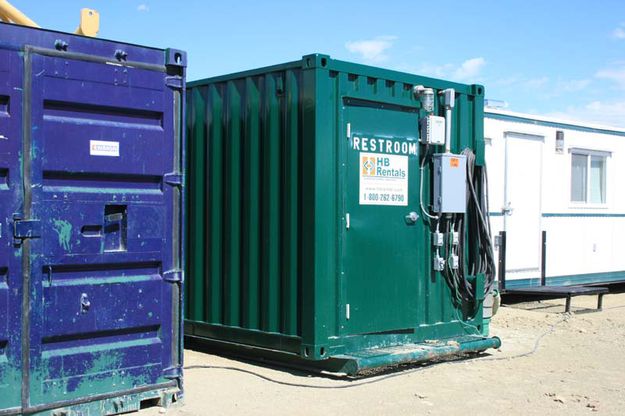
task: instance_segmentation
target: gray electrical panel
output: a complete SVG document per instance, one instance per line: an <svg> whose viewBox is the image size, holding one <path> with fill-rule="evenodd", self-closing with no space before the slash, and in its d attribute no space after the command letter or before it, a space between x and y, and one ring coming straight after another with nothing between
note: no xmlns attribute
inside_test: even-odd
<svg viewBox="0 0 625 416"><path fill-rule="evenodd" d="M438 213L465 213L466 209L466 156L447 153L433 155L434 172L433 185L433 210Z"/></svg>

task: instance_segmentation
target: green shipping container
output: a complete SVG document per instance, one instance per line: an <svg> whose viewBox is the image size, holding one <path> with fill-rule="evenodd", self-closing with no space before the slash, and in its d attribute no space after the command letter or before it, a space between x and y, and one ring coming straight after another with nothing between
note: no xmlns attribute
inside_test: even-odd
<svg viewBox="0 0 625 416"><path fill-rule="evenodd" d="M316 368L349 373L383 365L422 360L465 351L478 351L500 346L499 338L488 338L488 319L483 318L482 302L492 279L475 266L481 253L477 236L471 232L471 217L462 224L463 214L445 215L435 222L420 210L420 176L423 171L423 205L430 210L433 184L431 154L444 148L420 144L419 121L427 114L413 88L421 84L438 92L452 87L455 91L451 130L451 151L457 153L468 147L475 153L475 169L480 172L484 159L483 124L483 86L465 85L335 60L316 53L294 62L190 83L188 87L188 223L185 332L187 340ZM432 271L435 253L431 237L437 226L461 226L464 245L460 261L469 272L458 281L452 273ZM444 116L443 98L436 94L433 114ZM480 199L482 183L474 184ZM378 172L386 177L370 179Z"/></svg>

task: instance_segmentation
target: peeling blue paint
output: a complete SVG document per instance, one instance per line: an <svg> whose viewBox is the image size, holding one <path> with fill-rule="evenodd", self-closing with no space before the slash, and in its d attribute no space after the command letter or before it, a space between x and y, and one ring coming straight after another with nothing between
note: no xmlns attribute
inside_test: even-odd
<svg viewBox="0 0 625 416"><path fill-rule="evenodd" d="M55 230L58 236L59 245L67 251L71 251L71 245L70 241L72 229L72 225L68 221L62 220L53 220Z"/></svg>

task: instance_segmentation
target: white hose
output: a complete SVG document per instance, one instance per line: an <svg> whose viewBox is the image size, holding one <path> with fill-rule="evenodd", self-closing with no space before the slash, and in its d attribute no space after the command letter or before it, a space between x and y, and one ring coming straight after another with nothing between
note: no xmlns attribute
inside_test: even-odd
<svg viewBox="0 0 625 416"><path fill-rule="evenodd" d="M423 174L425 162L427 154L427 148L426 146L426 150L420 166L420 189L419 193L420 205L421 210L425 216L431 219L438 220L439 216L429 214L425 209L423 203L422 193L423 189Z"/></svg>

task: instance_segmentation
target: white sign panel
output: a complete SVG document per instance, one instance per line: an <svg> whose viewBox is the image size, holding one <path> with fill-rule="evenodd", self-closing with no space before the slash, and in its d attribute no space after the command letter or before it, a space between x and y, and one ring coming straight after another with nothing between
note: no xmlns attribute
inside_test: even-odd
<svg viewBox="0 0 625 416"><path fill-rule="evenodd" d="M381 205L404 206L408 206L408 156L371 153L360 152L359 157L360 185L359 189L360 193L359 202L362 205Z"/></svg>
<svg viewBox="0 0 625 416"><path fill-rule="evenodd" d="M90 140L90 155L95 156L104 156L119 157L119 142L112 141L108 141Z"/></svg>

